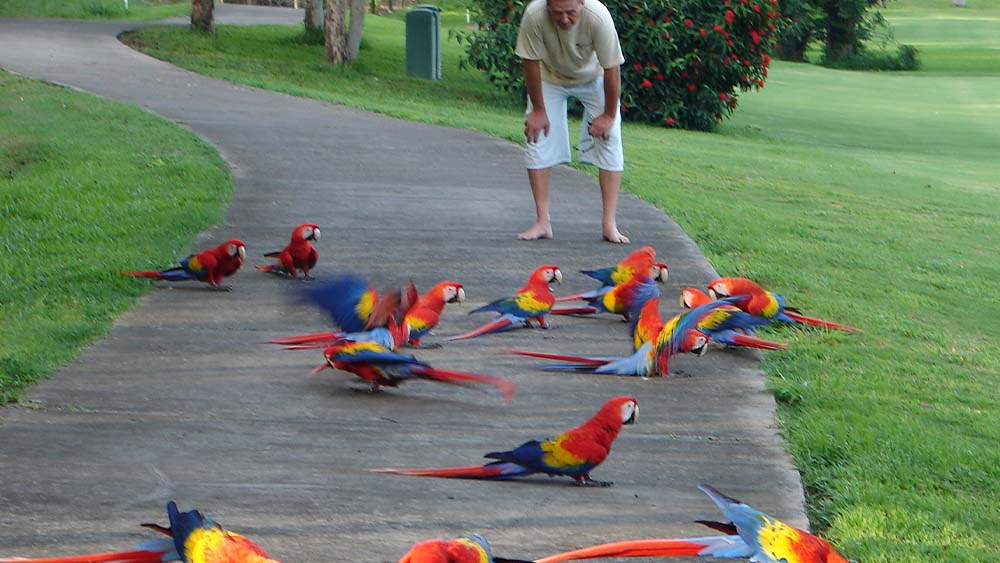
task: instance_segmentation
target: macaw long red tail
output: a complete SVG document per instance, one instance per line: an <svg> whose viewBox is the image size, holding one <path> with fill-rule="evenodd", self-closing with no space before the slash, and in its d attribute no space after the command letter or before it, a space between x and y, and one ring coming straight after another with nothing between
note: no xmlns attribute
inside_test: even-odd
<svg viewBox="0 0 1000 563"><path fill-rule="evenodd" d="M335 340L339 333L335 332L322 332L320 333L306 334L280 338L271 339L266 342L270 343L284 345L288 346L293 345L316 344L325 343Z"/></svg>
<svg viewBox="0 0 1000 563"><path fill-rule="evenodd" d="M471 331L463 334L447 338L446 341L453 341L473 338L485 334L502 330L510 327L513 323L509 318L501 317L500 318Z"/></svg>
<svg viewBox="0 0 1000 563"><path fill-rule="evenodd" d="M582 299L593 292L586 292L578 294L559 297L555 297L555 302L560 302L578 300Z"/></svg>
<svg viewBox="0 0 1000 563"><path fill-rule="evenodd" d="M461 384L470 382L487 384L495 387L503 393L508 403L513 401L514 396L516 392L516 384L509 379L502 377L451 371L441 370L433 368L413 368L413 373L441 382L455 384Z"/></svg>
<svg viewBox="0 0 1000 563"><path fill-rule="evenodd" d="M606 359L590 358L556 354L514 350L510 350L508 353L512 354L538 358L577 363L598 366L605 365L609 361Z"/></svg>
<svg viewBox="0 0 1000 563"><path fill-rule="evenodd" d="M415 469L395 468L372 469L373 472L386 473L411 476L447 478L484 479L491 479L516 476L522 474L524 469L516 464L506 463L497 464L444 468Z"/></svg>
<svg viewBox="0 0 1000 563"><path fill-rule="evenodd" d="M535 560L535 563L557 563L565 561L599 558L622 557L686 556L698 556L699 552L710 544L684 539L650 539L648 540L634 540L609 543L556 554Z"/></svg>
<svg viewBox="0 0 1000 563"><path fill-rule="evenodd" d="M789 348L786 344L767 340L747 335L742 335L738 334L731 337L731 341L735 344L741 346L767 350L779 350Z"/></svg>
<svg viewBox="0 0 1000 563"><path fill-rule="evenodd" d="M255 266L257 270L268 272L278 272L281 267L277 264L272 264L268 265L257 265Z"/></svg>
<svg viewBox="0 0 1000 563"><path fill-rule="evenodd" d="M785 315L797 322L826 328L840 330L850 332L861 332L861 330L857 328L832 322L810 317L786 310L784 312Z"/></svg>
<svg viewBox="0 0 1000 563"><path fill-rule="evenodd" d="M61 557L25 559L21 558L0 558L0 563L159 563L164 554L162 551L136 550L132 551L96 553Z"/></svg>
<svg viewBox="0 0 1000 563"><path fill-rule="evenodd" d="M182 281L191 279L190 275L181 268L176 268L162 271L129 271L121 272L121 275L143 278L147 278L171 281Z"/></svg>

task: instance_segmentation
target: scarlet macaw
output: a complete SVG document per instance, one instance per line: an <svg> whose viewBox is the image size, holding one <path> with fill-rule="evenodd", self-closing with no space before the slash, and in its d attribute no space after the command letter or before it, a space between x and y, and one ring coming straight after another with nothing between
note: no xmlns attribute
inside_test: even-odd
<svg viewBox="0 0 1000 563"><path fill-rule="evenodd" d="M710 296L715 299L739 295L739 299L732 303L749 314L759 316L770 321L778 321L792 324L803 323L826 328L835 329L851 332L860 332L860 329L802 315L796 310L785 306L785 296L778 294L772 293L746 278L718 278L710 283L708 287Z"/></svg>
<svg viewBox="0 0 1000 563"><path fill-rule="evenodd" d="M389 291L380 296L375 287L359 276L350 274L340 276L327 283L312 287L303 292L304 297L329 315L334 323L340 330L272 339L267 342L284 345L291 349L301 349L323 347L345 340L359 341L368 340L374 341L391 350L395 350L408 340L408 327L401 321L402 314L417 298L415 289L411 283L403 289Z"/></svg>
<svg viewBox="0 0 1000 563"><path fill-rule="evenodd" d="M160 271L134 271L122 272L122 275L170 281L181 281L194 280L204 282L215 288L222 288L221 284L222 280L236 272L241 266L246 253L245 245L240 239L232 239L216 247L188 256L180 261L179 266Z"/></svg>
<svg viewBox="0 0 1000 563"><path fill-rule="evenodd" d="M753 336L753 331L759 326L768 324L767 320L747 313L732 305L724 305L706 315L696 326L697 330L720 344L730 347L741 346L769 350L775 350L788 348L786 344L763 339ZM696 288L684 288L681 292L680 303L682 307L692 308L712 301L711 297Z"/></svg>
<svg viewBox="0 0 1000 563"><path fill-rule="evenodd" d="M549 285L554 282L560 283L563 275L557 266L549 264L536 268L526 283L515 295L498 300L471 311L470 314L487 311L493 311L500 313L501 317L472 331L445 339L449 341L467 339L489 333L509 329L519 322L530 328L532 320L542 328L549 328L545 317L551 309L555 299Z"/></svg>
<svg viewBox="0 0 1000 563"><path fill-rule="evenodd" d="M621 396L607 401L595 415L583 424L554 437L540 441L534 440L525 443L512 450L487 453L484 457L497 460L480 466L427 469L379 469L374 471L404 475L429 477L503 480L541 473L551 476L567 476L573 478L578 485L595 486L612 486L611 482L591 480L590 473L608 457L613 443L624 424L631 424L636 421L638 408L637 402L633 397Z"/></svg>
<svg viewBox="0 0 1000 563"><path fill-rule="evenodd" d="M666 264L661 262L655 262L655 250L650 246L644 246L628 256L615 266L596 270L581 270L581 272L601 282L602 286L595 290L568 296L558 297L556 301L584 300L591 301L598 299L613 287L621 285L637 278L641 280L652 281L662 283L666 281L668 276L668 268ZM580 310L574 309L557 309L552 313L561 314L584 314L596 312L582 307Z"/></svg>
<svg viewBox="0 0 1000 563"><path fill-rule="evenodd" d="M496 557L486 539L478 534L474 534L451 540L436 539L423 541L416 544L400 559L399 563L531 563L526 561Z"/></svg>
<svg viewBox="0 0 1000 563"><path fill-rule="evenodd" d="M293 230L289 244L285 246L283 250L268 253L263 256L277 259L277 263L268 265L259 265L255 267L259 270L295 278L300 270L303 274L303 279L310 280L309 271L314 268L320 255L311 242L319 241L321 234L319 227L315 224L306 223L298 226Z"/></svg>
<svg viewBox="0 0 1000 563"><path fill-rule="evenodd" d="M169 527L152 524L143 524L143 526L160 532L170 537L165 539L149 541L138 545L136 550L49 558L27 559L16 558L0 559L2 563L156 563L172 561L182 561L188 563L277 563L267 557L263 549L250 539L228 530L196 510L180 512L175 502L170 500L167 505Z"/></svg>
<svg viewBox="0 0 1000 563"><path fill-rule="evenodd" d="M460 303L465 301L465 292L462 284L454 281L442 281L433 287L416 301L405 313L403 321L409 329L409 346L420 347L420 339L429 333L438 323L446 303Z"/></svg>
<svg viewBox="0 0 1000 563"><path fill-rule="evenodd" d="M681 353L692 353L701 357L707 350L708 337L695 329L698 321L726 302L713 302L676 315L665 323L659 321L659 298L653 298L646 302L633 328L633 354L623 357L586 357L519 351L511 351L514 354L563 361L572 363L550 365L543 368L552 371L573 371L602 374L647 377L669 375L669 357Z"/></svg>
<svg viewBox="0 0 1000 563"><path fill-rule="evenodd" d="M508 402L512 402L516 389L516 383L503 377L448 371L435 369L411 355L401 355L374 341L344 341L329 347L324 351L325 362L312 370L310 377L329 367L352 373L370 383L372 391L377 391L381 386L396 387L402 382L413 379L421 379L459 385L478 383L494 386L503 393Z"/></svg>
<svg viewBox="0 0 1000 563"><path fill-rule="evenodd" d="M743 558L760 563L847 563L849 562L826 541L803 530L792 527L771 516L723 494L708 485L703 484L698 487L712 499L731 523L698 521L728 535L681 539L656 539L623 541L599 545L566 552L538 559L534 563L559 563L565 561L600 558L676 556L702 556L722 558Z"/></svg>

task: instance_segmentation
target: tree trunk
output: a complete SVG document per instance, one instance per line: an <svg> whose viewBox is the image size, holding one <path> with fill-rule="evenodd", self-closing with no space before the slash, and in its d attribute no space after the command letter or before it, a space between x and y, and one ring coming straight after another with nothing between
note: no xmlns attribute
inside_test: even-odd
<svg viewBox="0 0 1000 563"><path fill-rule="evenodd" d="M347 50L348 60L352 61L357 59L359 52L362 33L365 15L365 0L351 0L351 7L348 38L347 43Z"/></svg>
<svg viewBox="0 0 1000 563"><path fill-rule="evenodd" d="M346 6L345 5L346 0L328 0L328 8L326 12L325 27L325 61L331 64L338 65L348 61L347 40L344 27Z"/></svg>
<svg viewBox="0 0 1000 563"><path fill-rule="evenodd" d="M192 0L191 19L191 25L193 29L207 33L215 34L213 9L215 8L213 0Z"/></svg>
<svg viewBox="0 0 1000 563"><path fill-rule="evenodd" d="M828 24L826 36L825 55L826 60L833 62L840 61L855 53L860 43L857 33L858 22L852 19L842 19L840 20L831 20Z"/></svg>
<svg viewBox="0 0 1000 563"><path fill-rule="evenodd" d="M307 29L314 30L312 29L319 30L323 28L324 24L323 0L306 0L304 23Z"/></svg>

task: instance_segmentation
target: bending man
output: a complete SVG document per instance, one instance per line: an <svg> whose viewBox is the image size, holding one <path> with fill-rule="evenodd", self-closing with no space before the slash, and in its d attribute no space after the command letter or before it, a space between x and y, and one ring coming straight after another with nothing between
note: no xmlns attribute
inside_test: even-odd
<svg viewBox="0 0 1000 563"><path fill-rule="evenodd" d="M616 222L617 201L624 163L621 136L621 120L619 110L620 82L620 66L624 61L617 32L608 9L599 0L533 0L525 9L518 36L516 52L523 60L524 77L528 96L525 125L528 176L536 208L536 222L517 237L522 240L552 239L553 233L549 209L552 166L571 161L567 114L567 99L574 96L585 106L585 112L578 147L580 162L598 166L603 209L602 216L603 239L615 243L628 243L629 239L619 232Z"/></svg>

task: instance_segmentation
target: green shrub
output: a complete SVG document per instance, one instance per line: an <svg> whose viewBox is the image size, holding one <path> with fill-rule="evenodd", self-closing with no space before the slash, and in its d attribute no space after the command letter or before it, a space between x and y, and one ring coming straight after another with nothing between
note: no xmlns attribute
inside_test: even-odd
<svg viewBox="0 0 1000 563"><path fill-rule="evenodd" d="M918 70L920 66L918 51L913 45L901 44L895 52L885 49L861 50L836 61L826 59L822 61L824 66L841 69L869 71L903 71Z"/></svg>
<svg viewBox="0 0 1000 563"><path fill-rule="evenodd" d="M622 70L622 110L624 119L708 131L737 108L739 92L763 87L780 18L776 0L605 0L606 4L615 19L626 60ZM505 3L492 0L479 0L475 6L478 31L457 33L459 42L465 45L463 64L485 71L491 82L504 90L523 95L524 90L520 59L514 53L519 24L526 0L513 0Z"/></svg>

